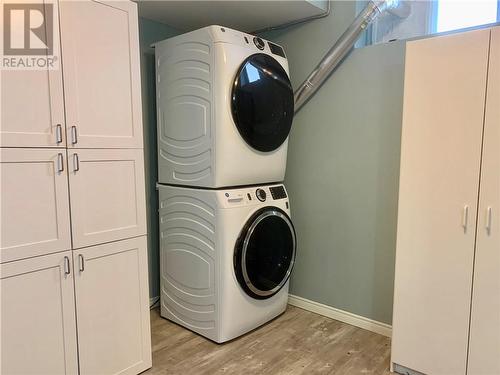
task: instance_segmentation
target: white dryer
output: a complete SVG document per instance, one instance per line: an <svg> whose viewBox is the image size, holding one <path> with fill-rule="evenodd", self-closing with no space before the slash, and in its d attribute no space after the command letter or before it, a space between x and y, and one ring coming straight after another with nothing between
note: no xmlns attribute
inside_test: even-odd
<svg viewBox="0 0 500 375"><path fill-rule="evenodd" d="M285 311L288 298L288 281L294 265L296 250L296 235L290 216L289 202L284 185L274 185L218 190L197 189L159 185L160 217L161 305L161 315L218 343L228 341L253 329L272 319Z"/></svg>
<svg viewBox="0 0 500 375"><path fill-rule="evenodd" d="M282 47L252 35L219 26L211 26L155 43L156 69L159 183L216 188L283 181L285 175L288 136L294 113L293 90L289 79L287 58Z"/></svg>

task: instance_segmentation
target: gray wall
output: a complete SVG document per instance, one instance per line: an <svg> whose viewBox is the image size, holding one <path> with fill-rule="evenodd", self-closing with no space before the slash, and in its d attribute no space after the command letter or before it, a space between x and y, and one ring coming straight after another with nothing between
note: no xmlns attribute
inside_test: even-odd
<svg viewBox="0 0 500 375"><path fill-rule="evenodd" d="M179 32L174 29L162 24L141 18L139 20L139 29L141 53L141 68L144 138L146 193L148 240L149 279L150 297L155 297L159 296L159 268L158 215L157 213L158 201L156 189L157 173L157 157L156 122L155 75L154 64L154 50L149 46L155 42L178 34Z"/></svg>
<svg viewBox="0 0 500 375"><path fill-rule="evenodd" d="M291 281L291 293L315 301L386 323L391 323L394 268L403 84L404 42L396 42L354 50L312 99L295 117L290 138L287 170L285 182L290 194L292 216L298 235L298 249L297 262ZM264 35L284 47L288 57L293 85L297 87L355 17L355 2L334 1L332 5L332 14L327 18Z"/></svg>

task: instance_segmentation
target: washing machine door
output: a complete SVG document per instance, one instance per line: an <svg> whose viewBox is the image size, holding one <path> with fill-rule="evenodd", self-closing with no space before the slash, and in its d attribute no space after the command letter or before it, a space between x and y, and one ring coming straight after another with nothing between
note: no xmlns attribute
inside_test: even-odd
<svg viewBox="0 0 500 375"><path fill-rule="evenodd" d="M269 298L278 292L287 282L294 266L296 253L296 234L292 223L288 215L278 207L266 207L256 212L245 225L236 243L234 255L234 267L237 280L244 291L250 296L257 299L264 299Z"/></svg>
<svg viewBox="0 0 500 375"><path fill-rule="evenodd" d="M287 138L291 128L294 111L294 105L293 90L287 74L281 65L271 56L259 53L249 56L241 65L236 76L232 90L232 113L234 122L240 134L249 145L258 151L269 152L278 149Z"/></svg>

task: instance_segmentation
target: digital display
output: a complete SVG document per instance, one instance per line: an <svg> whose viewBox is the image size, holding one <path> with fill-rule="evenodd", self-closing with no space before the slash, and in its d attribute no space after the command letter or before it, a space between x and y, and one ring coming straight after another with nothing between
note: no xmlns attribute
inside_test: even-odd
<svg viewBox="0 0 500 375"><path fill-rule="evenodd" d="M268 42L268 44L272 53L280 56L284 58L285 58L285 54L283 48L275 44Z"/></svg>
<svg viewBox="0 0 500 375"><path fill-rule="evenodd" d="M271 187L270 190L272 197L274 200L283 199L287 197L285 190L283 186L277 186L275 187Z"/></svg>

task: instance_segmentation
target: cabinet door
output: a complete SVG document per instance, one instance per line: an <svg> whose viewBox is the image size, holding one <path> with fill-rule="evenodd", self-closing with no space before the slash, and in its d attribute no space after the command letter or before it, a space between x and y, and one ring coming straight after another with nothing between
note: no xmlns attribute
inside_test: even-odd
<svg viewBox="0 0 500 375"><path fill-rule="evenodd" d="M46 69L36 70L1 70L1 97L0 146L5 147L65 147L64 110L61 69L50 70ZM58 19L57 6L53 14L53 21L58 29ZM59 55L59 45L55 42L53 47L55 56ZM40 27L45 29L45 23ZM53 40L58 42L58 37Z"/></svg>
<svg viewBox="0 0 500 375"><path fill-rule="evenodd" d="M71 204L73 247L78 248L146 234L145 201L145 185L144 176L143 153L142 149L111 149L107 150L91 149L71 150L68 156Z"/></svg>
<svg viewBox="0 0 500 375"><path fill-rule="evenodd" d="M479 213L478 222L474 274L469 352L468 375L500 374L500 27L492 29L490 48L489 72L488 79L482 166L481 173Z"/></svg>
<svg viewBox="0 0 500 375"><path fill-rule="evenodd" d="M137 5L130 1L86 1L64 1L60 2L62 53L64 68L64 82L66 106L66 115L68 130L68 146L82 148L142 148L142 128L141 101Z"/></svg>
<svg viewBox="0 0 500 375"><path fill-rule="evenodd" d="M66 252L22 260L0 265L1 314L1 338L0 373L7 375L50 374L78 374L73 275L71 264L71 251Z"/></svg>
<svg viewBox="0 0 500 375"><path fill-rule="evenodd" d="M74 253L75 269L78 269L75 284L77 313L80 371L80 375L109 374L138 374L151 366L151 353L147 267L146 236L82 249Z"/></svg>
<svg viewBox="0 0 500 375"><path fill-rule="evenodd" d="M409 42L406 48L405 79L400 181L393 326L392 362L428 374L466 374L466 365L478 192L489 41L489 30L475 31Z"/></svg>
<svg viewBox="0 0 500 375"><path fill-rule="evenodd" d="M0 146L5 147L66 147L63 96L61 70L48 70L1 70L1 111Z"/></svg>
<svg viewBox="0 0 500 375"><path fill-rule="evenodd" d="M49 149L4 149L0 149L1 210L0 262L9 261L71 249L68 186L66 167L66 151Z"/></svg>

